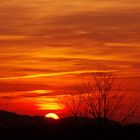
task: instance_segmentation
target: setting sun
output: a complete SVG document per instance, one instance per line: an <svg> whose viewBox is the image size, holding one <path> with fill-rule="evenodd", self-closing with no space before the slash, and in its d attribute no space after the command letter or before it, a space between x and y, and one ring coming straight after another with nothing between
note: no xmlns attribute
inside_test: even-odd
<svg viewBox="0 0 140 140"><path fill-rule="evenodd" d="M45 115L46 118L59 119L58 115L57 115L54 113L49 113Z"/></svg>

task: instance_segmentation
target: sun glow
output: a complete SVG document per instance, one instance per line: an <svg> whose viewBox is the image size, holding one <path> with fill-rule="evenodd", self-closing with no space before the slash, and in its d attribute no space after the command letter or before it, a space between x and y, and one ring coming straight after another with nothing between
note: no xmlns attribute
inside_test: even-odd
<svg viewBox="0 0 140 140"><path fill-rule="evenodd" d="M57 119L55 120L59 119L58 115L54 113L49 113L44 116L47 118L48 118Z"/></svg>
<svg viewBox="0 0 140 140"><path fill-rule="evenodd" d="M59 103L59 98L61 97L57 96L53 97L51 96L47 96L49 97L38 97L37 101L37 105L39 110L63 110L64 108L64 106L63 105Z"/></svg>

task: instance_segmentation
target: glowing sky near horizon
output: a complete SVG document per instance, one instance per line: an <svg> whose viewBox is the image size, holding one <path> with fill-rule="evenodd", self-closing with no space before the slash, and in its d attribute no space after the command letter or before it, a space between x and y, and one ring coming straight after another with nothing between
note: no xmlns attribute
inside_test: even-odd
<svg viewBox="0 0 140 140"><path fill-rule="evenodd" d="M135 97L139 97L140 69L140 0L29 0L0 0L0 94L0 108L3 109L7 101L12 94L12 100L6 109L21 113L30 114L34 114L41 113L39 109L43 110L60 110L64 108L58 104L58 98L61 98L65 91L74 85L82 75L89 74L98 70L98 66L106 66L109 70L119 72L120 75L126 83L126 87L130 94ZM13 96L14 89L16 91Z"/></svg>

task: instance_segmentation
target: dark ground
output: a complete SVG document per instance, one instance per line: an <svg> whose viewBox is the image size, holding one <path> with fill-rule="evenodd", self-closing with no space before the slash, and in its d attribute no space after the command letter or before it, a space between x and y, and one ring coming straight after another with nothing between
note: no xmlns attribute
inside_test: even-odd
<svg viewBox="0 0 140 140"><path fill-rule="evenodd" d="M74 140L74 139L78 140L82 139L89 140L120 140L140 140L140 124L131 124L123 125L118 122L111 120L97 119L79 118L78 120L72 117L60 119L60 120L47 119L47 118L35 116L33 117L29 116L19 115L16 114L3 111L0 111L0 140L50 140L54 139L59 140Z"/></svg>

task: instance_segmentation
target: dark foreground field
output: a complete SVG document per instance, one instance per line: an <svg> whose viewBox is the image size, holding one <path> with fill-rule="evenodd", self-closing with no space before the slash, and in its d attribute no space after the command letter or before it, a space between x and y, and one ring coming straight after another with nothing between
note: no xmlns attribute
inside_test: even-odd
<svg viewBox="0 0 140 140"><path fill-rule="evenodd" d="M64 140L72 140L76 139L78 140L82 139L89 140L134 140L140 140L140 125L138 124L134 124L122 125L119 123L111 120L95 119L80 118L78 121L74 118L73 117L65 118L58 120L47 119L43 117L38 117L36 116L34 117L19 115L12 113L1 111L0 112L0 140L36 140L34 139L43 140L50 140L54 139L59 140L57 139Z"/></svg>

